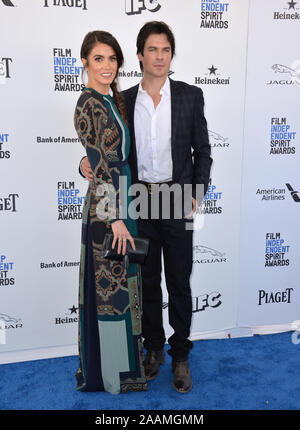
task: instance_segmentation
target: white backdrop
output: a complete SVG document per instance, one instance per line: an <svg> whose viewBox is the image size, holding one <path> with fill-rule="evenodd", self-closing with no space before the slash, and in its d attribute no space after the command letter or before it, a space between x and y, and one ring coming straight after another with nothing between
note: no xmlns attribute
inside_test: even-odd
<svg viewBox="0 0 300 430"><path fill-rule="evenodd" d="M126 61L118 79L122 90L139 82L141 78L135 44L139 28L149 20L163 20L171 26L176 38L176 54L171 67L171 78L200 86L204 92L205 110L214 160L209 190L195 220L199 228L194 235L194 261L191 281L193 301L192 339L221 338L273 332L292 329L294 321L299 320L299 250L299 221L300 198L297 192L299 185L299 112L300 60L295 41L299 39L300 3L277 0L191 0L184 2L177 0L29 0L0 0L0 181L0 350L2 363L77 353L77 298L82 206L88 183L78 175L78 161L84 153L73 126L73 111L82 87L79 52L83 38L88 31L102 29L113 33L122 46ZM165 326L167 334L172 333L167 321L167 294L163 284Z"/></svg>

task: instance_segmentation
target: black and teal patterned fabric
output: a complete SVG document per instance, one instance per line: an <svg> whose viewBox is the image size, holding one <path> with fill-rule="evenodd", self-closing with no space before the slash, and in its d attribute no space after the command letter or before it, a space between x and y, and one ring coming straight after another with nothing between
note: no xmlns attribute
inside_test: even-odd
<svg viewBox="0 0 300 430"><path fill-rule="evenodd" d="M121 211L131 201L124 198L131 183L131 172L127 160L130 148L130 138L128 129L121 117L112 98L108 95L103 95L90 88L86 88L82 93L77 103L74 119L75 127L81 142L84 146L93 172L94 179L89 185L83 211L79 288L79 369L76 375L77 381L77 389L83 391L107 391L113 394L130 391L143 391L147 389L143 365L143 351L141 335L141 283L140 266L131 264L126 268L123 262L105 260L101 256L102 245L105 233L111 230L111 223L121 217ZM132 235L137 235L137 222L129 217L123 220Z"/></svg>

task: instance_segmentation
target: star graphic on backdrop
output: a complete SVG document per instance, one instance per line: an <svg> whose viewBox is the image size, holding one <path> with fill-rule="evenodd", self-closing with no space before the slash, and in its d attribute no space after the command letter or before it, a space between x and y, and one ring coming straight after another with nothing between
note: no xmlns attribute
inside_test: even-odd
<svg viewBox="0 0 300 430"><path fill-rule="evenodd" d="M73 313L77 314L77 309L79 308L76 308L73 304L73 307L68 309L71 311L70 314L74 314Z"/></svg>
<svg viewBox="0 0 300 430"><path fill-rule="evenodd" d="M291 0L290 2L286 2L289 4L289 11L291 9L295 9L295 5L298 3L293 1L295 0Z"/></svg>
<svg viewBox="0 0 300 430"><path fill-rule="evenodd" d="M210 76L212 74L216 75L216 70L219 70L216 68L212 65L212 67L207 69L210 71Z"/></svg>

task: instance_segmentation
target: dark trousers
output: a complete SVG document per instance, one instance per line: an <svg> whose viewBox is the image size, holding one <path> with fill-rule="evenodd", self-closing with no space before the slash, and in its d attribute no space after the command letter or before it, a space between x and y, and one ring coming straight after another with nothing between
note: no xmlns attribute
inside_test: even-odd
<svg viewBox="0 0 300 430"><path fill-rule="evenodd" d="M155 220L149 219L145 220L139 219L139 236L149 238L149 251L145 263L142 267L142 286L143 308L142 331L144 339L144 345L146 349L157 350L163 348L166 340L163 324L162 312L161 265L161 252L163 252L165 278L169 299L168 303L169 323L174 330L174 334L167 340L171 348L168 352L174 360L182 361L187 359L189 351L193 345L189 339L192 314L192 302L190 284L189 280L192 268L192 230L186 230L185 226L187 221L180 219L159 219Z"/></svg>

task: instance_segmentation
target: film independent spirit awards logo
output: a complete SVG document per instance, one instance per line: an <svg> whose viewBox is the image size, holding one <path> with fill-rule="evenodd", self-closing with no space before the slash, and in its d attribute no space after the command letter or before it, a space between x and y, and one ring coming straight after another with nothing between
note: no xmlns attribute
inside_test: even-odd
<svg viewBox="0 0 300 430"><path fill-rule="evenodd" d="M2 287L6 287L15 285L15 280L13 270L14 272L14 263L15 262L8 260L6 255L0 255L0 288Z"/></svg>
<svg viewBox="0 0 300 430"><path fill-rule="evenodd" d="M229 10L229 3L219 0L201 0L201 6L200 4L201 11L200 15L201 19L200 24L200 28L211 29L211 28L216 29L228 29L229 25L227 17Z"/></svg>
<svg viewBox="0 0 300 430"><path fill-rule="evenodd" d="M72 55L72 50L69 48L53 48L53 67L54 87L54 91L65 92L78 92L83 90L84 85L81 81L81 75L83 68L81 61Z"/></svg>
<svg viewBox="0 0 300 430"><path fill-rule="evenodd" d="M7 133L1 133L0 131L0 160L3 159L8 159L11 157L11 153L10 150L7 149L7 144L9 144L9 134Z"/></svg>
<svg viewBox="0 0 300 430"><path fill-rule="evenodd" d="M76 188L74 180L69 182L63 181L57 182L57 193L58 221L73 220L78 220L82 219L82 207L85 200L85 196L80 196L80 189Z"/></svg>
<svg viewBox="0 0 300 430"><path fill-rule="evenodd" d="M269 155L290 155L296 153L295 140L296 142L297 133L287 117L271 117L270 138L270 148Z"/></svg>

